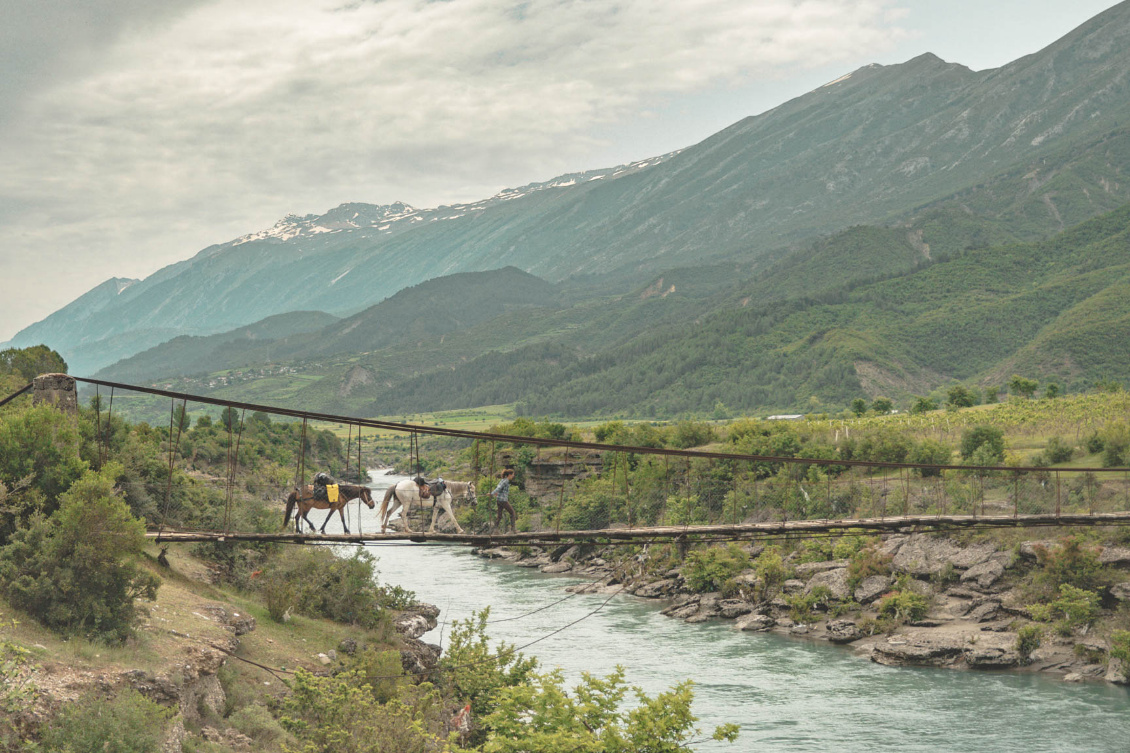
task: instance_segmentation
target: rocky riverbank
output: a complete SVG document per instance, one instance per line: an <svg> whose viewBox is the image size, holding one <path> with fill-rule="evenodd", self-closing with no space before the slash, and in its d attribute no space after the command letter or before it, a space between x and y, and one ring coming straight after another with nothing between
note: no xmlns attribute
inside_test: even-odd
<svg viewBox="0 0 1130 753"><path fill-rule="evenodd" d="M936 535L889 535L872 543L868 555L881 564L880 573L862 575L849 558L807 562L800 549L780 557L782 578L776 585L765 583L769 576L759 563L765 548L755 544L742 547L750 565L729 578L723 591L695 591L687 559L670 568L654 567L664 560L646 548L627 556L613 547L585 546L479 550L480 555L551 573L565 573L591 580L566 590L594 593L620 592L668 602L662 614L691 623L728 621L740 631L769 631L809 640L821 640L844 645L880 664L1048 672L1070 681L1094 680L1130 685L1123 661L1111 655L1111 636L1130 613L1130 549L1111 545L1090 550L1105 574L1106 584L1096 592L1101 618L1080 624L1049 622L1046 615L1032 614L1032 579L1049 555L1064 545L1057 541L1027 541L1007 546L990 540L967 544ZM900 614L900 604L921 605L905 614Z"/></svg>

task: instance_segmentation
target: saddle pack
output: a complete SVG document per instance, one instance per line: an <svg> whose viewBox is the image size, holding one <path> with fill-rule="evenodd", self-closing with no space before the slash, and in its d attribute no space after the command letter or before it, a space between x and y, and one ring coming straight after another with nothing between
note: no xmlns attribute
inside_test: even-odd
<svg viewBox="0 0 1130 753"><path fill-rule="evenodd" d="M324 472L319 472L313 479L312 497L316 500L327 502L336 502L336 483L334 479ZM334 495L335 499L329 499L330 495L328 487L334 486Z"/></svg>

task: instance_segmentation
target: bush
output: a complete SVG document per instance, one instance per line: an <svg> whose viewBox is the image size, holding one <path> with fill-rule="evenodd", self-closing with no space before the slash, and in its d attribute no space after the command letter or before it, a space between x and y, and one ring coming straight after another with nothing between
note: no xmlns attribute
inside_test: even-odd
<svg viewBox="0 0 1130 753"><path fill-rule="evenodd" d="M672 753L689 749L691 743L699 740L700 731L694 728L696 718L691 712L693 694L690 680L654 696L648 696L641 688L629 688L624 682L623 668L618 668L604 679L586 674L572 693L566 691L561 670L535 677L533 682L505 689L501 692L497 710L482 720L488 736L482 749L488 753L555 753L559 751L594 752ZM711 736L716 741L734 741L738 734L738 725L727 724L716 728ZM630 690L634 700L625 711L621 709Z"/></svg>
<svg viewBox="0 0 1130 753"><path fill-rule="evenodd" d="M1122 660L1130 668L1130 631L1124 630L1116 630L1112 632L1110 639L1110 657Z"/></svg>
<svg viewBox="0 0 1130 753"><path fill-rule="evenodd" d="M712 426L704 422L684 421L676 424L671 440L671 444L678 448L700 447L714 441L715 437Z"/></svg>
<svg viewBox="0 0 1130 753"><path fill-rule="evenodd" d="M880 617L898 622L916 621L925 618L930 605L925 597L912 591L905 590L892 593L884 597L880 602L878 610Z"/></svg>
<svg viewBox="0 0 1130 753"><path fill-rule="evenodd" d="M814 611L818 609L827 609L828 605L833 599L832 593L827 586L816 586L808 594L795 594L784 597L789 609L789 615L794 621L805 624L814 620Z"/></svg>
<svg viewBox="0 0 1130 753"><path fill-rule="evenodd" d="M749 554L736 544L730 544L725 547L716 547L693 551L688 554L683 574L689 587L696 592L720 591L726 582L750 566Z"/></svg>
<svg viewBox="0 0 1130 753"><path fill-rule="evenodd" d="M261 583L271 617L279 621L288 608L308 616L329 618L341 623L359 625L369 629L377 627L381 619L383 592L376 581L373 556L362 550L355 550L351 557L338 557L328 550L318 548L291 550L277 558L263 573Z"/></svg>
<svg viewBox="0 0 1130 753"><path fill-rule="evenodd" d="M976 454L980 460L992 458L992 463L975 463L982 465L994 465L1003 462L1005 449L1003 430L998 427L985 425L972 428L965 431L963 435L960 449L962 458L968 461L973 459ZM978 453L978 449L983 451Z"/></svg>
<svg viewBox="0 0 1130 753"><path fill-rule="evenodd" d="M281 726L264 706L256 703L245 707L231 714L227 720L230 725L241 733L251 738L261 746L270 749L277 749L279 742L287 735Z"/></svg>
<svg viewBox="0 0 1130 753"><path fill-rule="evenodd" d="M1074 454L1074 448L1057 436L1054 436L1049 439L1044 453L1048 462L1052 464L1062 463L1070 461Z"/></svg>
<svg viewBox="0 0 1130 753"><path fill-rule="evenodd" d="M1089 454L1096 454L1102 452L1104 448L1104 442L1102 436L1096 431L1086 438L1084 445Z"/></svg>
<svg viewBox="0 0 1130 753"><path fill-rule="evenodd" d="M302 751L332 751L336 753L369 753L373 751L396 751L400 753L428 753L445 749L446 734L444 726L448 712L444 701L434 687L427 683L404 686L400 694L386 703L380 703L359 675L349 672L330 677L317 677L299 668L294 677L292 691L280 704L282 727L300 740Z"/></svg>
<svg viewBox="0 0 1130 753"><path fill-rule="evenodd" d="M1123 467L1130 461L1130 426L1124 423L1107 426L1103 432L1103 466L1108 467Z"/></svg>
<svg viewBox="0 0 1130 753"><path fill-rule="evenodd" d="M490 611L488 606L464 621L454 620L448 648L439 665L449 692L470 702L475 716L480 717L494 709L497 695L502 689L528 683L537 667L537 659L526 658L504 642L500 642L492 650L485 627Z"/></svg>
<svg viewBox="0 0 1130 753"><path fill-rule="evenodd" d="M935 440L927 439L912 447L906 459L908 463L927 465L949 465L952 460L952 448L946 444ZM920 468L918 473L923 477L940 476L940 469Z"/></svg>
<svg viewBox="0 0 1130 753"><path fill-rule="evenodd" d="M113 480L121 468L110 463L99 474L89 471L63 495L61 508L49 518L37 517L28 528L17 532L10 543L0 549L0 589L14 606L26 611L48 627L67 633L77 633L118 643L129 636L137 615L135 598L155 598L160 579L138 567L131 559L141 553L144 543L144 525L132 517L124 501L114 493Z"/></svg>
<svg viewBox="0 0 1130 753"><path fill-rule="evenodd" d="M1016 650L1025 661L1029 659L1031 655L1041 644L1043 630L1039 625L1029 624L1019 628L1017 632L1017 640L1015 646Z"/></svg>
<svg viewBox="0 0 1130 753"><path fill-rule="evenodd" d="M1098 550L1084 545L1078 538L1066 538L1055 548L1036 547L1036 552L1040 570L1033 575L1033 582L1044 590L1047 595L1055 594L1064 584L1087 590L1096 590L1107 584L1108 579L1101 563Z"/></svg>
<svg viewBox="0 0 1130 753"><path fill-rule="evenodd" d="M43 512L48 515L56 509L58 497L82 475L88 465L79 456L79 433L75 420L51 406L41 405L9 413L0 420L0 482L12 487L25 478L30 480L31 487L41 493L46 503ZM0 544L7 539L20 521L9 519L0 523Z"/></svg>
<svg viewBox="0 0 1130 753"><path fill-rule="evenodd" d="M789 572L778 548L770 546L763 551L754 564L754 568L758 581L759 595L762 600L773 598L780 590L788 576Z"/></svg>
<svg viewBox="0 0 1130 753"><path fill-rule="evenodd" d="M47 726L43 741L43 749L59 753L160 753L166 725L174 711L150 701L135 690L129 688L108 702L95 693L85 696L78 701L64 706L56 718Z"/></svg>
<svg viewBox="0 0 1130 753"><path fill-rule="evenodd" d="M876 546L870 545L859 550L849 558L848 571L848 587L853 591L868 577L876 575L890 575L890 568L891 556L881 554Z"/></svg>
<svg viewBox="0 0 1130 753"><path fill-rule="evenodd" d="M1061 634L1069 635L1074 629L1092 624L1100 615L1100 596L1095 592L1077 588L1068 584L1062 584L1059 590L1059 597L1049 604L1037 604L1027 607L1036 621L1049 622L1059 617L1056 627Z"/></svg>

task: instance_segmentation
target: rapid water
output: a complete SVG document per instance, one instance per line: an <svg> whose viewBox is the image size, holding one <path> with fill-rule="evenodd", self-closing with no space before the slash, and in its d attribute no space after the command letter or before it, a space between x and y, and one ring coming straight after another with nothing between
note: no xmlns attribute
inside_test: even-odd
<svg viewBox="0 0 1130 753"><path fill-rule="evenodd" d="M543 668L561 667L571 684L585 671L605 675L618 664L625 666L628 682L655 694L689 677L696 682L694 710L705 733L728 721L741 725L739 741L733 745L709 742L694 747L702 751L969 751L1121 752L1130 750L1130 696L1125 689L1101 684L1070 684L1037 675L884 667L836 646L761 633L740 633L728 621L691 625L659 615L663 604L630 596L575 595L558 604L515 620L492 622L490 636L519 646L535 641L607 604L579 623L526 649L523 653L537 657ZM420 599L441 608L441 625L422 639L445 646L452 619L464 619L489 604L492 621L520 616L567 596L563 588L579 580L477 558L466 549L430 544L373 546L381 581L414 590ZM361 522L366 531L377 530L375 514L365 509ZM381 491L397 477L376 477L374 488Z"/></svg>

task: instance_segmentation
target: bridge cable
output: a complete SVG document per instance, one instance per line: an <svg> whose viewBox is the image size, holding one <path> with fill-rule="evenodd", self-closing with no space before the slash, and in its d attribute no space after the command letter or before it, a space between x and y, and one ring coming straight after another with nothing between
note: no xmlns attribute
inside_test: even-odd
<svg viewBox="0 0 1130 753"><path fill-rule="evenodd" d="M0 400L0 408L32 389L33 383L29 383L14 393Z"/></svg>

